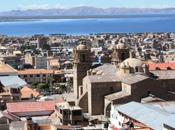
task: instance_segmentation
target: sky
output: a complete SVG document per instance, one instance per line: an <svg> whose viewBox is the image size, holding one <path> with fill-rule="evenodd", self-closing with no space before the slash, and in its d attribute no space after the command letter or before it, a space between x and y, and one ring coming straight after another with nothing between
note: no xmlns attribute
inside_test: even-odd
<svg viewBox="0 0 175 130"><path fill-rule="evenodd" d="M1 2L0 7L0 11L6 11L20 9L39 9L58 8L68 8L80 6L90 6L102 8L118 7L121 8L125 7L126 8L139 8L137 7L144 8L162 8L171 7L175 7L175 0L0 0Z"/></svg>

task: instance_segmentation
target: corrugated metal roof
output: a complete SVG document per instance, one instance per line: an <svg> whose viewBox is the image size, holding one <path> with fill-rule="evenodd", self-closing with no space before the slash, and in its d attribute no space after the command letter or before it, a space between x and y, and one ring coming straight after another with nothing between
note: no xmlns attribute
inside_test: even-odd
<svg viewBox="0 0 175 130"><path fill-rule="evenodd" d="M127 115L132 118L155 130L161 130L163 128L163 124L167 117L171 115L170 114L166 112L162 111L161 110L157 108L157 109L150 107L148 105L135 102L131 102L129 103L128 103L124 105L122 105L118 107L117 108L118 111L126 115Z"/></svg>
<svg viewBox="0 0 175 130"><path fill-rule="evenodd" d="M151 105L160 109L171 114L175 114L175 101L160 101L158 102L152 102L147 104L150 105Z"/></svg>
<svg viewBox="0 0 175 130"><path fill-rule="evenodd" d="M165 119L165 123L163 123L171 127L175 128L175 115L171 115L166 121Z"/></svg>
<svg viewBox="0 0 175 130"><path fill-rule="evenodd" d="M9 88L19 88L27 84L26 82L17 76L0 76L0 81L3 86Z"/></svg>

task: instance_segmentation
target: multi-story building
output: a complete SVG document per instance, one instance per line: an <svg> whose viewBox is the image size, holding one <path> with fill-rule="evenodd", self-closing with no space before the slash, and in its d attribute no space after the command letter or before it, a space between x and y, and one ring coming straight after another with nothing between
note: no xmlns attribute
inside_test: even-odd
<svg viewBox="0 0 175 130"><path fill-rule="evenodd" d="M80 107L76 106L70 106L69 103L65 102L66 103L60 103L57 105L55 107L56 111L55 109L56 113L57 117L58 117L63 125L71 124L72 125L77 125L81 123L83 119L82 113L82 109Z"/></svg>
<svg viewBox="0 0 175 130"><path fill-rule="evenodd" d="M39 56L35 56L35 68L38 69L47 69L47 57L46 56L38 55Z"/></svg>
<svg viewBox="0 0 175 130"><path fill-rule="evenodd" d="M28 83L30 84L41 83L49 83L53 77L54 71L52 70L36 69L28 69L26 70L22 70L18 71L18 76L23 79Z"/></svg>
<svg viewBox="0 0 175 130"><path fill-rule="evenodd" d="M39 48L43 49L43 46L47 44L48 44L49 38L47 37L41 36L37 38L37 46L38 50Z"/></svg>
<svg viewBox="0 0 175 130"><path fill-rule="evenodd" d="M26 53L24 57L25 61L24 59L25 64L29 64L33 66L35 65L35 58L33 54L28 52L29 53Z"/></svg>
<svg viewBox="0 0 175 130"><path fill-rule="evenodd" d="M30 53L26 53L25 56L25 64L29 64L33 66L34 68L39 69L47 69L47 56L45 55L37 55Z"/></svg>
<svg viewBox="0 0 175 130"><path fill-rule="evenodd" d="M13 55L9 55L5 56L1 57L1 58L4 63L8 64L13 67L13 68L18 69L20 65L24 64L23 63L21 56L15 55L17 56Z"/></svg>

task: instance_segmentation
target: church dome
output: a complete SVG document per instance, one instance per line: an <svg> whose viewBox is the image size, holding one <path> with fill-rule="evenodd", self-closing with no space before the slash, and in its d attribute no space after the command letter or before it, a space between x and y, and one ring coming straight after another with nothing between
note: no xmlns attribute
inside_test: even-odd
<svg viewBox="0 0 175 130"><path fill-rule="evenodd" d="M141 67L145 64L140 60L135 58L129 58L125 60L121 63L120 68L122 68L124 66L128 66L133 68L140 67Z"/></svg>
<svg viewBox="0 0 175 130"><path fill-rule="evenodd" d="M78 50L86 50L87 49L86 45L82 44L80 44L75 48Z"/></svg>

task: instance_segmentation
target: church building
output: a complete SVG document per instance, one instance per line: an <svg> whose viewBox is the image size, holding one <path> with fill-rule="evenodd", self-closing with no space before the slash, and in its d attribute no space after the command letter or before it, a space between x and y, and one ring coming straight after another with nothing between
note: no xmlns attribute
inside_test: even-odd
<svg viewBox="0 0 175 130"><path fill-rule="evenodd" d="M105 115L109 117L111 104L123 104L131 101L135 101L140 102L144 98L153 95L160 98L164 100L170 100L175 99L175 70L160 71L162 70L156 71L149 71L149 66L143 61L139 59L135 58L134 53L130 49L124 42L123 40L120 40L118 44L114 47L112 56L111 63L106 63L96 68L92 69L92 58L93 56L90 50L86 45L82 44L78 45L74 50L74 92L77 98L77 102L79 106L84 110L82 111L91 115Z"/></svg>

